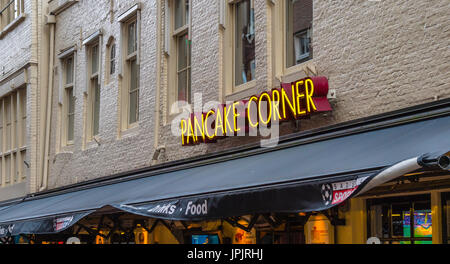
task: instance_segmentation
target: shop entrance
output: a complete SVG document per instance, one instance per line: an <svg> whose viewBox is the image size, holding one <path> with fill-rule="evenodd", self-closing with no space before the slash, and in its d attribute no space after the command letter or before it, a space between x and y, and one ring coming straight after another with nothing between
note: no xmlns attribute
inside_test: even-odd
<svg viewBox="0 0 450 264"><path fill-rule="evenodd" d="M367 209L368 207L368 236L378 238L384 244L432 244L432 226L431 195L421 195L419 196L408 196L383 199L368 200Z"/></svg>

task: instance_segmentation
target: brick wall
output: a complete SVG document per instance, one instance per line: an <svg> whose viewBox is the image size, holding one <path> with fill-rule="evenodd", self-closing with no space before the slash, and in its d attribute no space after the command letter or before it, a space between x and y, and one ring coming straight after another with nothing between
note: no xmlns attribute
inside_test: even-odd
<svg viewBox="0 0 450 264"><path fill-rule="evenodd" d="M314 1L313 43L314 49L313 60L320 74L329 78L331 89L337 90L337 99L333 104L334 112L325 116L321 115L301 122L301 129L306 130L330 125L395 110L444 98L450 97L449 59L450 31L448 16L450 9L446 0L422 1ZM49 187L51 188L149 166L154 152L154 138L158 140L157 145L166 147L165 157L161 157L160 163L223 150L232 147L258 141L258 138L229 138L213 144L182 147L180 138L172 136L167 118L167 58L158 47L157 39L163 41L164 24L157 33L157 23L162 22L165 11L161 3L161 17L157 16L157 1L143 1L142 9L140 122L139 128L129 135L118 139L118 76L114 75L110 84L101 86L100 145L82 151L83 107L83 88L85 77L85 48L78 49L77 72L75 134L74 147L57 152L59 121L58 116L53 114ZM204 101L221 100L220 65L222 58L218 52L223 35L218 23L218 5L209 0L193 0L192 11L192 93L202 92ZM119 41L120 27L116 17L133 5L134 1L115 1L114 23L110 24L109 1L81 1L57 16L56 50L67 48L75 44L100 28L104 30L103 54L107 38L112 35ZM267 84L271 82L271 37L266 28L273 22L266 8L272 8L268 1L256 1L256 81L258 91L270 89ZM282 126L281 133L286 134L295 131L289 122ZM157 88L160 88L159 109L155 109ZM56 95L53 104L54 114L60 111ZM55 79L54 94L58 94L58 80ZM159 116L159 123L155 124L155 111ZM159 134L155 136L155 125L159 125ZM159 79L160 87L155 86Z"/></svg>
<svg viewBox="0 0 450 264"><path fill-rule="evenodd" d="M25 160L28 165L17 162L16 167L21 166L27 178L27 181L18 182L14 182L0 189L0 200L6 200L23 196L31 190L35 191L37 166L36 153L37 143L32 135L36 135L39 121L36 114L37 108L37 62L36 58L33 54L33 48L36 49L36 42L33 42L33 38L36 39L38 33L36 24L34 21L37 9L37 5L30 0L24 0L23 14L25 18L20 18L13 22L10 30L0 36L0 97L3 97L18 88L26 87L27 94L26 105L27 114L26 125L26 131L27 135L26 142L27 150Z"/></svg>

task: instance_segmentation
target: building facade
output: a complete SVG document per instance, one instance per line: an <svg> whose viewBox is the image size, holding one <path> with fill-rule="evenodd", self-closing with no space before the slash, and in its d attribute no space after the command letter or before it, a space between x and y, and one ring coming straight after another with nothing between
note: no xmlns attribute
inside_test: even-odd
<svg viewBox="0 0 450 264"><path fill-rule="evenodd" d="M447 18L450 10L445 0L429 2L349 1L344 2L273 0L208 1L203 0L113 1L31 1L23 0L12 23L7 8L2 10L2 31L0 35L1 101L6 112L11 101L17 100L16 120L3 117L3 131L15 130L18 144L14 149L3 143L1 199L7 200L35 193L49 193L67 188L82 186L128 175L137 170L157 168L212 155L217 156L247 146L259 145L263 136L227 137L213 143L182 146L182 136L173 132L179 129L181 118L186 118L182 101L190 104L195 112L207 112L209 107L245 100L286 84L313 77L326 76L330 88L326 95L333 110L315 114L303 119L280 123L279 134L284 139L372 119L376 116L393 116L419 106L444 104L450 97L449 52L450 39ZM446 184L431 188L403 189L392 195L382 187L361 197L351 199L336 212L336 217L344 221L339 225L320 214L297 214L299 224L286 237L286 223L271 229L264 228L240 234L243 220L231 222L211 221L190 224L196 231L200 226L205 234L220 229L220 240L239 237L239 241L262 242L265 235L278 233L278 242L341 243L365 243L369 237L379 237L384 242L417 242L402 231L384 231L383 225L403 221L415 211L433 219L433 229L421 241L444 242L443 234ZM181 241L175 227L154 221L146 230L145 242L172 243ZM385 196L404 196L418 194L417 204L404 204ZM434 174L429 179L445 181L449 173ZM8 132L4 132L3 141L8 141ZM318 228L327 235L312 232Z"/></svg>
<svg viewBox="0 0 450 264"><path fill-rule="evenodd" d="M41 188L43 157L46 127L46 102L48 87L48 68L47 64L49 60L48 34L46 26L47 22L44 16L47 3L23 0L16 1L2 1L0 11L0 63L1 71L0 75L1 103L1 120L0 124L1 130L1 171L2 179L0 196L3 201L22 197L28 194L38 192Z"/></svg>

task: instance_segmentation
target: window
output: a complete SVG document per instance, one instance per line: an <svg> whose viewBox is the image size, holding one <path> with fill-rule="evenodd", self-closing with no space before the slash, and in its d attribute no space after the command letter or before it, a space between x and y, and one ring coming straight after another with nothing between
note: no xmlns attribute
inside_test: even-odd
<svg viewBox="0 0 450 264"><path fill-rule="evenodd" d="M124 115L124 119L127 120L125 127L127 128L136 124L139 120L139 85L140 77L139 75L140 69L138 61L138 25L136 16L135 16L124 23L124 47L125 51L124 64L125 68L124 75L124 90L123 97L126 111L126 118Z"/></svg>
<svg viewBox="0 0 450 264"><path fill-rule="evenodd" d="M175 13L174 17L175 23L175 27L173 33L173 38L176 39L177 63L177 97L177 101L181 101L190 102L191 100L191 44L189 36L189 25L190 27L189 19L190 13L189 4L189 0L175 0Z"/></svg>
<svg viewBox="0 0 450 264"><path fill-rule="evenodd" d="M23 0L0 0L0 31L2 30L15 20L15 19L19 17L22 12L23 14Z"/></svg>
<svg viewBox="0 0 450 264"><path fill-rule="evenodd" d="M234 13L235 24L234 45L234 70L235 68L234 80L236 86L247 83L255 78L255 28L254 5L254 0L242 0L235 4Z"/></svg>
<svg viewBox="0 0 450 264"><path fill-rule="evenodd" d="M313 6L312 0L286 0L285 13L286 22L285 23L285 28L286 36L285 34L286 56L286 68L299 64L312 58L311 41L312 19L312 4Z"/></svg>
<svg viewBox="0 0 450 264"><path fill-rule="evenodd" d="M368 200L368 237L378 237L384 244L432 244L432 216L430 195L424 195L415 197L398 197L390 199L378 200Z"/></svg>
<svg viewBox="0 0 450 264"><path fill-rule="evenodd" d="M27 145L26 132L27 125L26 124L27 107L26 88L20 88L5 96L0 99L0 176L0 186L4 186L21 182L27 177L24 169L25 164L26 150ZM3 164L5 171L1 170Z"/></svg>
<svg viewBox="0 0 450 264"><path fill-rule="evenodd" d="M167 93L167 119L174 118L176 114L180 112L181 107L184 106L184 102L190 103L192 99L191 92L191 50L192 46L191 39L191 0L165 0L164 9L164 47L167 69L167 81L166 85Z"/></svg>
<svg viewBox="0 0 450 264"><path fill-rule="evenodd" d="M95 42L88 47L88 52L89 60L88 58L89 77L88 106L88 133L87 137L89 141L93 139L93 137L99 134L100 110L100 83L99 66L100 56L99 43Z"/></svg>
<svg viewBox="0 0 450 264"><path fill-rule="evenodd" d="M74 126L75 108L74 85L74 55L66 58L63 63L64 71L64 104L63 102L64 110L64 123L63 130L65 131L64 135L63 139L64 145L68 145L73 144L74 136Z"/></svg>
<svg viewBox="0 0 450 264"><path fill-rule="evenodd" d="M115 69L116 47L115 43L112 43L112 45L110 47L109 53L110 57L109 64L110 68L109 69L109 74L112 75L115 73Z"/></svg>
<svg viewBox="0 0 450 264"><path fill-rule="evenodd" d="M111 36L108 40L106 47L105 66L106 66L105 73L105 84L106 84L110 83L111 79L111 77L115 74L116 70L116 46L114 38Z"/></svg>

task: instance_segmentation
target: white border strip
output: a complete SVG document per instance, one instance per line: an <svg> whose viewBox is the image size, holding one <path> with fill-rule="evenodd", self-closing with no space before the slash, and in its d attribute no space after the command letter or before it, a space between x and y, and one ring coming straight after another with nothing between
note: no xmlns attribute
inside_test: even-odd
<svg viewBox="0 0 450 264"><path fill-rule="evenodd" d="M423 167L418 164L418 157L409 159L396 164L384 170L377 175L365 185L363 189L358 193L358 196L372 189L373 188L390 181L421 168Z"/></svg>
<svg viewBox="0 0 450 264"><path fill-rule="evenodd" d="M62 59L69 56L70 55L76 52L77 49L76 45L64 51L57 55L58 59Z"/></svg>
<svg viewBox="0 0 450 264"><path fill-rule="evenodd" d="M103 33L102 29L100 29L98 30L85 39L82 44L84 45L89 44L101 36Z"/></svg>
<svg viewBox="0 0 450 264"><path fill-rule="evenodd" d="M130 17L136 12L141 9L140 3L138 3L129 9L124 13L118 17L118 21L120 22L124 22L125 21Z"/></svg>

